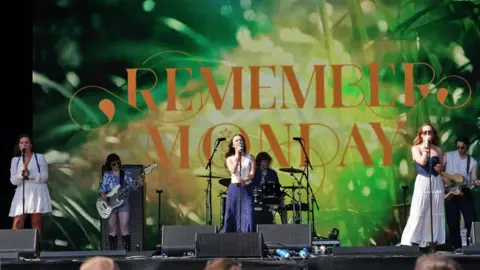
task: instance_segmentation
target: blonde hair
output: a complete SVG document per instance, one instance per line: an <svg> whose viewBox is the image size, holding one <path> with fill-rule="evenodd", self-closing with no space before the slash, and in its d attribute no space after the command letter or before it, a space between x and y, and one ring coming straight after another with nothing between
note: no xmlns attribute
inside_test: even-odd
<svg viewBox="0 0 480 270"><path fill-rule="evenodd" d="M415 265L415 270L460 270L461 268L457 262L450 258L436 254L433 254L429 255L424 255L418 258Z"/></svg>
<svg viewBox="0 0 480 270"><path fill-rule="evenodd" d="M241 269L242 267L241 263L235 260L227 258L218 258L214 260L203 269L206 270L224 270L237 269Z"/></svg>
<svg viewBox="0 0 480 270"><path fill-rule="evenodd" d="M120 270L120 269L113 259L107 257L97 256L88 259L82 263L81 267L80 265L80 270Z"/></svg>

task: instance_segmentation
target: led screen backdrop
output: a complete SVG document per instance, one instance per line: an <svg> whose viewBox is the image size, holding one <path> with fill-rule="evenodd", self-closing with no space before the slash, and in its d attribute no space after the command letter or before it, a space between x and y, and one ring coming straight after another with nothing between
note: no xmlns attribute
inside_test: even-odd
<svg viewBox="0 0 480 270"><path fill-rule="evenodd" d="M332 228L338 228L343 246L391 245L398 244L404 222L402 185L408 185L407 202L411 197L415 175L410 149L419 124L431 121L440 132L442 147L451 151L456 134L472 135L471 155L480 159L476 136L480 133L478 86L478 55L476 45L479 41L478 5L469 1L441 1L430 7L427 1L359 1L269 0L87 1L67 1L36 1L33 33L34 144L36 151L44 153L49 163L49 182L54 208L52 215L45 219L43 245L46 249L98 249L100 245L100 221L95 209L100 169L107 155L112 152L119 154L124 164L146 164L157 162L160 166L146 177L146 215L148 248L161 241L156 238L158 189L163 188L162 223L167 224L202 224L205 220L205 197L206 179L195 176L209 173L205 168L217 138L225 137L213 159L213 175L229 176L223 162L228 143L234 133L244 134L251 154L265 151L271 154L282 185L290 185L295 181L289 174L277 170L284 167L304 168L304 158L300 146L292 137L303 137L313 168L309 179L320 209L315 211L316 229L319 236L327 236ZM213 223L220 225L220 199L216 196L225 188L213 180Z"/></svg>

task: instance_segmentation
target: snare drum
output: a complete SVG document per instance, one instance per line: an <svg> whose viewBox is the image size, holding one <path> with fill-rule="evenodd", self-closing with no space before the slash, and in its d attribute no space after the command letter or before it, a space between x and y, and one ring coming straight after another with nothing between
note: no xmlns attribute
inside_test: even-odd
<svg viewBox="0 0 480 270"><path fill-rule="evenodd" d="M279 183L275 181L266 181L262 186L262 200L263 204L270 205L279 205L281 201L281 196L280 183Z"/></svg>

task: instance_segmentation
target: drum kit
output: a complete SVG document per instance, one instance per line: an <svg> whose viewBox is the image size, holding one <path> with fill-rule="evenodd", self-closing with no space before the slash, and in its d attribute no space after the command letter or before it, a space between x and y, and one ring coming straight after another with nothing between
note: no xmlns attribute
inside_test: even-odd
<svg viewBox="0 0 480 270"><path fill-rule="evenodd" d="M297 175L305 173L304 170L293 168L279 168L281 172L289 173L294 179L296 183L289 186L281 186L279 182L271 179L267 179L258 186L255 186L253 191L254 199L255 219L257 224L275 224L275 215L279 214L282 218L282 223L295 224L310 223L311 219L313 222L313 208L311 204L316 203L315 199L306 202L302 202L302 195L306 192L308 196L314 197L307 180L307 185L303 185ZM220 214L221 230L224 225L224 219L226 207L227 190L223 190L219 192L218 198L220 199ZM231 179L220 176L212 175L197 175L197 177L202 178L219 179L218 183L228 189ZM287 222L286 218L289 211L293 212L290 218ZM302 213L307 213L307 220L304 219ZM284 203L290 198L290 205Z"/></svg>
<svg viewBox="0 0 480 270"><path fill-rule="evenodd" d="M275 213L279 213L284 217L288 210L293 212L292 218L287 222L296 224L305 223L305 221L302 217L302 212L307 211L307 219L306 223L312 225L312 234L316 236L315 224L313 208L314 204L319 211L319 207L309 181L309 170L313 169L306 150L304 140L300 137L293 137L293 140L298 142L301 147L305 161L303 170L292 168L280 168L279 170L283 172L288 173L297 181L296 185L282 187L278 182L268 179L258 187L256 187L254 192L255 212L261 213L255 216L256 224L274 223L274 218ZM212 197L212 180L217 179L222 186L229 187L231 179L212 175L212 161L215 154L220 143L226 140L226 138L217 138L211 155L205 168L209 173L206 175L197 175L197 177L206 178L207 182L207 186L205 190L206 222L207 225L212 225L212 209L211 205ZM221 199L221 223L223 228L224 222L223 218L225 213L226 199L227 191L221 191L219 196ZM302 194L305 189L306 193L306 203L302 202ZM291 203L286 205L284 204L286 196L291 199ZM301 184L305 177L306 185ZM296 174L301 174L300 179L296 177ZM282 223L285 223L283 218Z"/></svg>

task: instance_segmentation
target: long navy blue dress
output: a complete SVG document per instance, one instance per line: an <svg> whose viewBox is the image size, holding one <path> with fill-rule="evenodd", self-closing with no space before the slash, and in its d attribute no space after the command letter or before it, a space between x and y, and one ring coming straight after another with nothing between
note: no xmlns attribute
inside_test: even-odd
<svg viewBox="0 0 480 270"><path fill-rule="evenodd" d="M225 217L224 216L225 226L225 232L253 232L257 229L254 220L254 205L253 186L252 182L244 186L238 184L238 177L246 177L250 172L251 161L253 157L249 154L247 154L240 170L238 170L236 174L231 174L231 183L229 186L227 195Z"/></svg>

